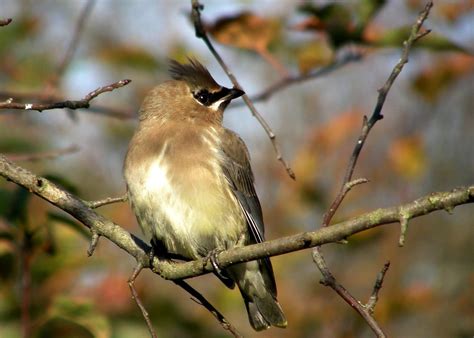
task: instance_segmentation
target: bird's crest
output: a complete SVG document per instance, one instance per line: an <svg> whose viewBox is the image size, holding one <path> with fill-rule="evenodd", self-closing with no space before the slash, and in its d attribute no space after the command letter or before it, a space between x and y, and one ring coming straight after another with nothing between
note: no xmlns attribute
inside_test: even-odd
<svg viewBox="0 0 474 338"><path fill-rule="evenodd" d="M215 81L207 69L200 62L193 58L188 58L189 63L182 64L175 60L170 61L169 73L173 79L185 81L194 89L206 88L207 89L216 89L221 88Z"/></svg>

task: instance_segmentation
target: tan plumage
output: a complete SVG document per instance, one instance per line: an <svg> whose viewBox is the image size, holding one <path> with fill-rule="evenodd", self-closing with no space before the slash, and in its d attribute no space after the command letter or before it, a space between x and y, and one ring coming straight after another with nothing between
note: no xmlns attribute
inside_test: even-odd
<svg viewBox="0 0 474 338"><path fill-rule="evenodd" d="M243 94L240 90L221 87L212 78L208 71L198 61L192 60L189 64L183 65L173 61L170 71L174 79L155 87L145 99L140 110L140 124L130 143L124 166L124 172L131 204L143 231L158 253L192 259L203 257L215 251L264 241L264 230L261 209L254 187L248 152L244 143L236 134L222 126L222 114L230 100ZM270 260L264 259L228 267L224 272L232 280L225 282L231 288L234 280L239 287L247 308L251 325L257 330L267 329L270 325L286 327L286 319L276 299L276 287Z"/></svg>

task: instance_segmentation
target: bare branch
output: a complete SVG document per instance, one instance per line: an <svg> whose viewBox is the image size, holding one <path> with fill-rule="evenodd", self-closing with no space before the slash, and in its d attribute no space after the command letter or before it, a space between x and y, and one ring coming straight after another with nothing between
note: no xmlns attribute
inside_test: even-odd
<svg viewBox="0 0 474 338"><path fill-rule="evenodd" d="M341 58L326 66L320 68L314 71L307 74L300 74L282 78L271 85L260 93L250 97L251 101L255 103L255 102L264 101L268 99L276 93L292 85L300 83L321 77L329 74L352 62L358 61L362 59L362 55L360 53L356 53L352 52L347 54ZM235 103L231 106L236 106L241 105L240 100Z"/></svg>
<svg viewBox="0 0 474 338"><path fill-rule="evenodd" d="M80 14L76 24L72 38L64 56L57 69L55 74L52 75L47 84L46 92L51 91L56 88L59 80L63 75L72 60L74 54L77 49L78 45L84 26L86 20L92 11L93 7L95 3L95 0L88 0Z"/></svg>
<svg viewBox="0 0 474 338"><path fill-rule="evenodd" d="M420 13L416 22L413 26L409 37L403 44L402 56L393 69L390 75L386 81L383 87L379 89L379 93L376 105L372 114L369 120L364 115L362 129L353 151L347 167L345 176L339 193L332 204L328 212L324 217L323 226L328 226L336 211L344 198L345 194L344 190L345 184L351 180L358 158L370 131L377 121L383 118L381 111L388 93L392 85L402 70L404 66L408 61L408 56L413 43L430 32L428 31L421 33L420 32L422 25L428 16L429 12L433 5L432 1L429 1L422 12Z"/></svg>
<svg viewBox="0 0 474 338"><path fill-rule="evenodd" d="M347 194L354 186L368 182L368 180L364 178L360 178L349 182L345 182L340 193L333 202L328 210L325 214L323 220L322 226L328 226L330 221L332 218L337 209Z"/></svg>
<svg viewBox="0 0 474 338"><path fill-rule="evenodd" d="M405 64L408 63L408 58L412 45L421 37L426 35L430 32L428 30L420 35L420 30L430 11L433 5L433 1L429 1L426 5L424 9L420 14L416 22L413 26L409 37L403 44L402 56L393 69L390 75L382 88L379 89L379 94L375 108L369 120L364 118L363 128L353 152L345 177L344 182L346 182L350 180L352 176L358 157L368 135L368 134L377 121L383 118L381 111L387 95L392 85L402 70Z"/></svg>
<svg viewBox="0 0 474 338"><path fill-rule="evenodd" d="M0 19L0 26L5 26L10 24L13 20L10 18L6 18L8 19Z"/></svg>
<svg viewBox="0 0 474 338"><path fill-rule="evenodd" d="M330 287L345 301L358 313L359 313L378 337L382 338L386 336L382 330L369 311L339 283L337 281L330 271L326 264L323 256L320 251L320 247L318 246L313 250L312 254L313 260L320 270L323 276L322 280L319 282L322 284Z"/></svg>
<svg viewBox="0 0 474 338"><path fill-rule="evenodd" d="M216 59L236 88L242 88L234 75L215 49L207 35L201 20L200 12L205 7L197 0L191 0L192 4L192 18L195 28L196 36L204 41L210 51ZM295 180L295 174L281 154L280 149L276 140L276 136L273 132L268 124L257 110L246 93L242 97L244 101L249 108L252 114L258 121L264 129L270 139L278 161L280 161L291 178Z"/></svg>
<svg viewBox="0 0 474 338"><path fill-rule="evenodd" d="M3 102L0 102L0 109L17 109L42 111L46 110L66 108L71 109L89 108L90 102L92 100L101 94L105 92L109 92L121 87L125 86L132 81L128 79L124 79L109 85L101 87L87 94L82 100L70 101L69 100L65 101L50 103L22 103L14 102L13 99L9 99Z"/></svg>
<svg viewBox="0 0 474 338"><path fill-rule="evenodd" d="M204 297L196 290L183 280L175 280L174 283L179 286L190 294L195 298L197 303L205 307L219 322L223 328L231 333L234 337L239 338L243 337L231 323Z"/></svg>
<svg viewBox="0 0 474 338"><path fill-rule="evenodd" d="M16 162L21 161L36 161L50 159L54 159L61 156L71 154L79 151L81 149L77 145L73 145L66 148L42 152L26 154L8 153L3 154L10 160Z"/></svg>
<svg viewBox="0 0 474 338"><path fill-rule="evenodd" d="M10 98L14 98L16 100L34 101L38 103L48 104L53 103L56 101L66 101L62 96L51 94L47 95L43 92L34 91L30 92L21 92L1 90L0 93L0 99L6 100ZM118 108L101 105L93 104L84 111L90 113L94 113L110 117L121 119L135 119L137 115L133 109L129 108Z"/></svg>
<svg viewBox="0 0 474 338"><path fill-rule="evenodd" d="M157 338L157 336L152 324L150 317L139 296L134 286L134 283L140 272L142 271L143 267L139 262L133 271L132 275L128 281L128 284L132 294L132 297L136 303L140 310L144 318L151 336L153 338Z"/></svg>
<svg viewBox="0 0 474 338"><path fill-rule="evenodd" d="M364 182L351 181L355 166L366 139L371 129L377 121L383 118L381 111L387 95L393 83L407 62L411 46L416 41L427 33L420 33L421 26L426 19L433 4L429 1L413 26L409 37L404 43L404 47L402 53L402 57L394 67L383 87L379 90L379 94L375 108L372 115L369 120L364 115L362 130L349 161L345 176L340 190L323 219L322 227L327 227L330 223L334 215L349 191L355 184ZM316 247L313 251L313 260L323 276L322 283L332 288L362 316L377 336L378 337L386 337L378 324L372 316L373 309L377 300L378 290L381 286L382 282L376 291L374 287L375 299L371 299L369 307L370 311L364 306L354 297L340 284L336 280L325 263L320 247ZM411 213L402 206L399 209L398 219L401 225L401 233L399 243L403 245L408 222L411 217ZM383 279L386 269L381 278Z"/></svg>
<svg viewBox="0 0 474 338"><path fill-rule="evenodd" d="M86 203L91 209L95 209L103 206L106 205L119 202L126 202L128 199L128 195L126 194L123 195L118 197L109 197L101 200L95 201L86 202Z"/></svg>
<svg viewBox="0 0 474 338"><path fill-rule="evenodd" d="M462 187L449 192L440 192L431 194L404 205L376 210L337 224L310 232L301 233L258 244L227 250L219 253L216 257L221 268L243 262L287 253L338 241L359 232L382 225L391 223L398 222L401 208L410 215L410 219L431 213L437 210L451 210L456 206L469 203L474 203L474 185ZM86 202L67 192L48 180L10 162L4 156L0 155L0 175L9 180L21 186L68 213L90 229L107 238L131 255L145 267L150 267L149 252L151 248L137 237L126 231L121 227L97 213L88 206ZM214 271L212 264L205 258L183 263L174 263L158 260L156 257L153 261L153 268L158 271L165 279L182 279L200 275Z"/></svg>

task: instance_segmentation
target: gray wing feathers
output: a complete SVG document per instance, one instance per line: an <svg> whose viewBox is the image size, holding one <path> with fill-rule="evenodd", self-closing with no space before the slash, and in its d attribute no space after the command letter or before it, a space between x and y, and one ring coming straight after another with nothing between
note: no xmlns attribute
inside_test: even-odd
<svg viewBox="0 0 474 338"><path fill-rule="evenodd" d="M223 170L234 194L237 199L244 214L248 225L251 243L260 243L264 241L264 226L261 206L254 188L254 179L250 164L248 151L244 143L237 134L229 130L225 129L226 135L222 139L222 154L224 158L223 165ZM275 297L276 295L276 287L272 268L269 258L259 260L259 264L269 273L263 275L267 284L271 289Z"/></svg>

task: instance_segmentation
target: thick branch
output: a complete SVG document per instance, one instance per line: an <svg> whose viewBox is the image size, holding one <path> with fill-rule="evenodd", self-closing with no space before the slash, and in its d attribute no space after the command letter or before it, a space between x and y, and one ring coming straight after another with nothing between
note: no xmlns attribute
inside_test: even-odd
<svg viewBox="0 0 474 338"><path fill-rule="evenodd" d="M217 258L222 269L233 264L291 252L338 241L359 232L385 224L398 222L402 214L412 218L428 214L437 210L452 210L455 206L474 202L474 184L468 187L458 188L450 192L443 192L433 193L407 204L373 211L343 222L311 232L301 233L262 243L225 251L218 254ZM86 202L63 190L53 183L22 168L8 161L5 157L0 155L0 175L9 180L25 188L70 214L86 226L100 235L107 238L134 257L145 267L149 267L149 258L148 254L150 247L141 240L123 229L118 225L98 214L88 206ZM156 257L153 263L155 270L159 271L161 276L168 279L181 279L200 275L213 271L212 264L205 259L182 263L160 262Z"/></svg>
<svg viewBox="0 0 474 338"><path fill-rule="evenodd" d="M40 111L46 110L66 108L71 109L89 108L90 102L92 100L101 94L112 91L118 88L125 86L132 81L128 79L124 79L114 83L107 86L100 87L86 95L83 99L79 100L71 101L70 100L58 102L48 103L22 103L14 102L12 98L8 99L4 102L0 102L0 109L12 109L35 110Z"/></svg>

